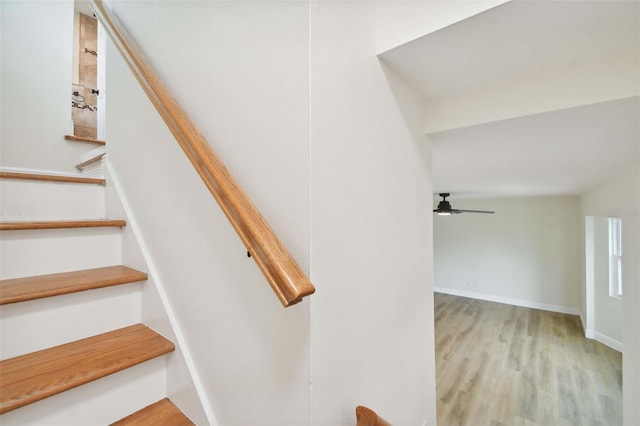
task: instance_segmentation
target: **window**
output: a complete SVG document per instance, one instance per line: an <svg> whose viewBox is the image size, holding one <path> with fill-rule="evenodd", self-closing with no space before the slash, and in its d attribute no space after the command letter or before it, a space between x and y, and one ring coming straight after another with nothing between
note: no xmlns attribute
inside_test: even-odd
<svg viewBox="0 0 640 426"><path fill-rule="evenodd" d="M621 218L608 218L609 250L609 290L610 296L619 298L622 297L622 261L621 228Z"/></svg>

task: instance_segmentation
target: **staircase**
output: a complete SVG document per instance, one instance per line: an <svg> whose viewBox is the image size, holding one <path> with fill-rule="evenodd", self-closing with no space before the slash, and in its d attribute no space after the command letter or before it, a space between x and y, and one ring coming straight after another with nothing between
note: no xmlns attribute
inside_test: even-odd
<svg viewBox="0 0 640 426"><path fill-rule="evenodd" d="M174 344L142 323L141 291L148 274L122 265L121 230L126 224L125 220L105 218L105 184L104 179L34 173L0 172L0 318L1 322L0 369L0 424L7 426L16 424L27 425L193 425L191 421L167 398L167 358L174 349ZM84 139L80 142L101 145L105 142Z"/></svg>

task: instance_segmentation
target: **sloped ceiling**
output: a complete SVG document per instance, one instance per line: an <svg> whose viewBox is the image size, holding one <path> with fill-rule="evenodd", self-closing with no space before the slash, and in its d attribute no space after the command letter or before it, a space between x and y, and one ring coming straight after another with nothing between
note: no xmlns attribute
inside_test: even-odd
<svg viewBox="0 0 640 426"><path fill-rule="evenodd" d="M536 1L514 0L384 53L380 57L420 93L426 102L435 102L504 80L588 59L593 59L632 49L640 49L640 1ZM455 195L483 197L574 194L582 193L638 160L640 140L640 99L636 96L573 108L508 119L430 134L433 145L434 192L450 192ZM640 68L637 81L640 88Z"/></svg>

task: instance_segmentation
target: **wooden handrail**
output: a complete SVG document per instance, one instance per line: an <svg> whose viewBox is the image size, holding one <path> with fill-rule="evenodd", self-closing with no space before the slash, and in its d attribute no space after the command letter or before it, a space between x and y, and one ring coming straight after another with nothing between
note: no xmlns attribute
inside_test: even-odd
<svg viewBox="0 0 640 426"><path fill-rule="evenodd" d="M363 406L357 406L355 412L356 410L356 418L357 422L356 426L390 426L392 425L382 418L378 416L376 412L367 407Z"/></svg>
<svg viewBox="0 0 640 426"><path fill-rule="evenodd" d="M162 118L227 217L261 270L282 304L286 307L301 301L303 297L314 293L315 288L288 251L276 236L268 224L214 152L209 144L196 128L184 111L162 83L124 27L102 0L91 0L95 13L136 78Z"/></svg>

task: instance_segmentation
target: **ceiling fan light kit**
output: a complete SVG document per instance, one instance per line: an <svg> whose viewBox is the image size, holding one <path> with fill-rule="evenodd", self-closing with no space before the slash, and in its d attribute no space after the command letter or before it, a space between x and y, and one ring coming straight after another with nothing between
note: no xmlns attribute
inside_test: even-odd
<svg viewBox="0 0 640 426"><path fill-rule="evenodd" d="M445 216L449 216L453 214L470 213L495 214L495 211L477 210L455 209L452 208L450 203L445 198L450 196L450 193L439 193L439 196L443 198L439 203L437 207L438 208L432 211L438 215Z"/></svg>

